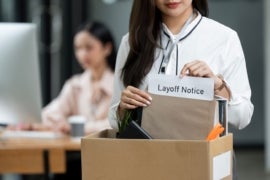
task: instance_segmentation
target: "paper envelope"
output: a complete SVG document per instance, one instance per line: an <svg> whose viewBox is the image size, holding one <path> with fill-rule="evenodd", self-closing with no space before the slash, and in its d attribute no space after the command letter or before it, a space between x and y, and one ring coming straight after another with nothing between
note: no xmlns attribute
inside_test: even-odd
<svg viewBox="0 0 270 180"><path fill-rule="evenodd" d="M143 109L142 121L141 125L153 138L160 139L169 139L192 140L204 140L212 129L214 125L214 121L216 116L216 100L209 101L205 100L200 100L184 98L150 94L153 99L151 105Z"/></svg>

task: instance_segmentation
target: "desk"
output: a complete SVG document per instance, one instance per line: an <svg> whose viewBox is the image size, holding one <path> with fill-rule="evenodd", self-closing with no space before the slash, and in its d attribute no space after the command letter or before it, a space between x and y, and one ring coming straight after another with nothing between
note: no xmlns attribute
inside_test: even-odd
<svg viewBox="0 0 270 180"><path fill-rule="evenodd" d="M65 173L66 169L66 151L80 151L80 140L74 140L69 137L65 137L53 139L46 139L24 138L0 138L0 174L7 173L35 174L44 173Z"/></svg>

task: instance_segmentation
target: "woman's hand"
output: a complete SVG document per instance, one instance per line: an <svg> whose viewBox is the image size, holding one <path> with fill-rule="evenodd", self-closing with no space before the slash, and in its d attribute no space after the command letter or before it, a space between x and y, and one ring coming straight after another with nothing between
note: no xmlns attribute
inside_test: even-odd
<svg viewBox="0 0 270 180"><path fill-rule="evenodd" d="M120 104L119 107L119 112L120 118L124 110L130 109L134 109L138 107L145 107L151 104L152 99L150 95L144 91L139 89L132 86L128 86L125 90L122 91Z"/></svg>
<svg viewBox="0 0 270 180"><path fill-rule="evenodd" d="M214 86L215 94L223 97L229 99L230 97L230 93L226 86L224 86L223 81L223 80L213 73L209 66L203 61L196 60L189 63L185 64L180 73L181 77L185 76L185 75L197 77L204 77L213 78L214 80Z"/></svg>
<svg viewBox="0 0 270 180"><path fill-rule="evenodd" d="M58 122L54 124L51 128L52 131L57 132L63 133L65 134L69 134L70 132L71 127L70 126L67 122Z"/></svg>
<svg viewBox="0 0 270 180"><path fill-rule="evenodd" d="M214 89L216 89L222 85L222 80L214 74L208 65L203 61L196 60L194 61L193 61L184 65L184 66L180 73L182 77L186 75L189 76L200 77L204 77L213 78L214 80Z"/></svg>
<svg viewBox="0 0 270 180"><path fill-rule="evenodd" d="M190 76L203 77L207 77L211 78L215 76L212 71L207 64L203 61L196 60L189 63L185 64L181 71L181 75L183 76L187 75Z"/></svg>

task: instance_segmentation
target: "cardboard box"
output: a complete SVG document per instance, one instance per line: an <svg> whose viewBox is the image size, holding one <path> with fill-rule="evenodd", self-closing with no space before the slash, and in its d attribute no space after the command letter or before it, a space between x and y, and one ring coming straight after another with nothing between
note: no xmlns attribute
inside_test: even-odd
<svg viewBox="0 0 270 180"><path fill-rule="evenodd" d="M114 139L114 133L109 130L105 130L94 137L92 136L86 137L82 139L82 176L83 180L181 180L232 180L232 133L225 136L209 142L202 140L196 141L174 140L145 140L123 139Z"/></svg>

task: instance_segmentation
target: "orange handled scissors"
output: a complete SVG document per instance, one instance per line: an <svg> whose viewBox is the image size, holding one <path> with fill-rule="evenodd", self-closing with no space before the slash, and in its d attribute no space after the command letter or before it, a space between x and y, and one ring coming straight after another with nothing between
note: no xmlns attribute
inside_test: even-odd
<svg viewBox="0 0 270 180"><path fill-rule="evenodd" d="M224 131L224 127L221 127L223 126L219 123L211 130L206 139L208 141L215 139L218 137L219 137L220 134Z"/></svg>

